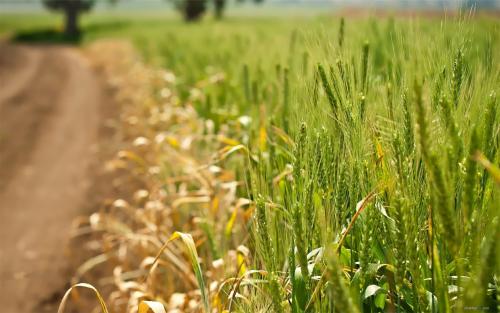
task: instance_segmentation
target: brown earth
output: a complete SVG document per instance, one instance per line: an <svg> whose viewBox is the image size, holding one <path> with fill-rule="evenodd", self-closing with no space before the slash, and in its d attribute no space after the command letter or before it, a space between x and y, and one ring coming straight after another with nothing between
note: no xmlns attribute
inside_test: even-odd
<svg viewBox="0 0 500 313"><path fill-rule="evenodd" d="M75 48L66 47L15 45L0 42L0 303L2 313L55 312L62 293L68 287L69 269L69 258L66 245L74 218L88 210L90 201L94 201L90 195L94 191L97 174L92 169L97 162L99 148L102 144L102 131L107 102L102 85L85 57Z"/></svg>

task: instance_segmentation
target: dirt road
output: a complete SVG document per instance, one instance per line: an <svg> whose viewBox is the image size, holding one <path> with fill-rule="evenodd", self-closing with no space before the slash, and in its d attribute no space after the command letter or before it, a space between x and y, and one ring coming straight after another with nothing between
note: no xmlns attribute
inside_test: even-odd
<svg viewBox="0 0 500 313"><path fill-rule="evenodd" d="M64 47L23 46L0 43L0 304L2 313L15 313L55 311L53 307L44 307L44 303L56 303L67 282L65 247L72 221L81 211L85 205L87 193L92 182L89 167L95 157L100 119L99 113L102 96L102 90L87 60L75 49Z"/></svg>

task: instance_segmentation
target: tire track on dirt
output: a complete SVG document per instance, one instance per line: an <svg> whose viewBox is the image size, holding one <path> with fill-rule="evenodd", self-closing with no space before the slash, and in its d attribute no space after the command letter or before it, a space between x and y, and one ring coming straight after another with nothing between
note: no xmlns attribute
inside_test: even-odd
<svg viewBox="0 0 500 313"><path fill-rule="evenodd" d="M0 128L2 133L0 149L0 218L0 301L4 313L40 312L44 309L35 306L66 286L67 279L65 253L64 249L73 219L80 213L85 204L85 198L92 182L88 169L95 156L99 125L99 108L101 101L101 89L88 62L74 49L62 47L23 47L17 50L15 46L8 51L24 51L39 56L31 56L32 62L13 62L8 70L0 70L0 83L11 78L19 80L4 90L0 84ZM32 69L25 69L24 66L35 67L35 74L29 74Z"/></svg>
<svg viewBox="0 0 500 313"><path fill-rule="evenodd" d="M50 52L51 48L41 49L32 49L22 46L3 46L0 55L1 64L0 77L2 83L0 91L0 164L5 165L0 168L0 190L4 189L17 169L27 162L32 155L26 151L31 151L40 134L40 128L57 108L57 99L60 94L59 87L62 91L66 82L59 80L67 76L67 70L62 62L58 62L58 55ZM11 55L13 60L9 62Z"/></svg>
<svg viewBox="0 0 500 313"><path fill-rule="evenodd" d="M2 80L2 86L0 94L0 103L3 103L11 97L20 93L24 87L28 85L29 81L33 79L40 70L40 65L44 63L40 61L42 55L39 51L23 46L12 45L0 42L0 77L8 79ZM13 72L12 69L16 69Z"/></svg>

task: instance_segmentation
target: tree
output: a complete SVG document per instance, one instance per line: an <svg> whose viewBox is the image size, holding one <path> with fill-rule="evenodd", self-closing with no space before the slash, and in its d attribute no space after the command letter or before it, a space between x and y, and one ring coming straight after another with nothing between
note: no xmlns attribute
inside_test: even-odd
<svg viewBox="0 0 500 313"><path fill-rule="evenodd" d="M214 3L215 17L218 19L222 18L224 8L225 8L226 1L224 0L214 0Z"/></svg>
<svg viewBox="0 0 500 313"><path fill-rule="evenodd" d="M81 13L89 10L93 7L95 0L42 0L45 6L50 9L59 11L63 11L65 15L65 35L69 37L75 37L80 34L80 30L78 24L78 18Z"/></svg>
<svg viewBox="0 0 500 313"><path fill-rule="evenodd" d="M184 18L188 21L194 21L200 19L206 10L206 0L184 0L182 5L183 7Z"/></svg>
<svg viewBox="0 0 500 313"><path fill-rule="evenodd" d="M223 17L223 13L229 0L170 0L173 1L177 9L181 11L186 21L195 21L200 19L206 11L208 2L212 1L214 12L215 18L219 19ZM250 0L257 4L261 3L265 0ZM236 0L236 2L244 2L247 0Z"/></svg>

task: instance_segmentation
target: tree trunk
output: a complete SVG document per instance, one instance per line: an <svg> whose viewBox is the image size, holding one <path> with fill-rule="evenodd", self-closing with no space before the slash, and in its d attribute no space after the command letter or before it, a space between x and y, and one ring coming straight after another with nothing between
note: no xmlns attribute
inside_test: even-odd
<svg viewBox="0 0 500 313"><path fill-rule="evenodd" d="M80 12L79 8L75 5L69 3L65 9L66 22L65 27L65 32L66 36L71 37L76 37L79 35L80 31L78 27L78 17ZM67 1L70 2L72 1Z"/></svg>
<svg viewBox="0 0 500 313"><path fill-rule="evenodd" d="M221 19L223 15L223 11L225 6L225 0L214 0L215 12L215 16L217 19Z"/></svg>

